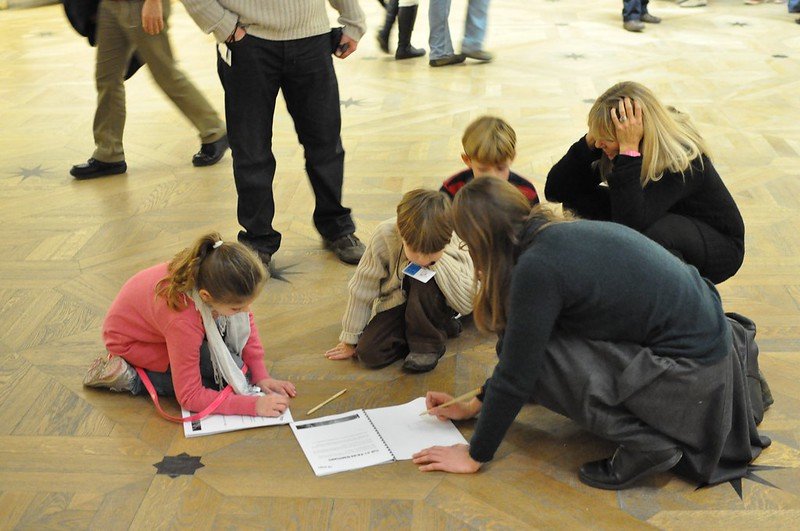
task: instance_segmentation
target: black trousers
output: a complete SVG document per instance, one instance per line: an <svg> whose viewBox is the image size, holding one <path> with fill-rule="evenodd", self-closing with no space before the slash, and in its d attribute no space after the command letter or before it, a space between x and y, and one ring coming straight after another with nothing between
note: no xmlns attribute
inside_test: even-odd
<svg viewBox="0 0 800 531"><path fill-rule="evenodd" d="M411 352L445 354L447 336L446 326L456 313L448 306L444 296L433 279L425 283L404 276L403 287L407 292L407 300L405 304L379 313L372 318L363 331L356 349L357 358L367 366L375 368L384 366L404 357Z"/></svg>
<svg viewBox="0 0 800 531"><path fill-rule="evenodd" d="M231 66L218 56L218 73L224 89L227 129L232 152L234 174L238 197L238 220L243 229L239 234L239 240L259 250L274 254L280 246L281 234L272 227L275 209L272 187L276 164L272 149L273 118L278 90L282 92L299 140L305 151L305 166L316 200L313 218L315 226L324 239L332 240L353 233L355 229L349 210L341 204L344 165L344 151L340 137L341 120L338 84L331 57L331 38L329 33L317 36L287 41L271 41L247 35L239 42L229 44L231 51Z"/></svg>
<svg viewBox="0 0 800 531"><path fill-rule="evenodd" d="M658 243L685 262L696 267L701 275L715 284L720 283L734 275L742 265L744 257L744 241L724 235L706 223L690 217L669 213L643 231L643 234Z"/></svg>

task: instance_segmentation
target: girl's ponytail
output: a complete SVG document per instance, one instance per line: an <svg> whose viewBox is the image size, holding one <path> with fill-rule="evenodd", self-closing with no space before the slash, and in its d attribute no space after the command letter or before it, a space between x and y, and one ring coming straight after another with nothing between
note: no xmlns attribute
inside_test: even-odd
<svg viewBox="0 0 800 531"><path fill-rule="evenodd" d="M243 302L254 297L262 287L267 278L267 273L261 261L253 251L238 242L224 244L219 233L211 232L198 239L192 246L179 252L169 264L167 276L159 282L156 292L158 296L163 296L171 309L178 310L186 304L184 295L195 289L206 289L216 301L229 303Z"/></svg>

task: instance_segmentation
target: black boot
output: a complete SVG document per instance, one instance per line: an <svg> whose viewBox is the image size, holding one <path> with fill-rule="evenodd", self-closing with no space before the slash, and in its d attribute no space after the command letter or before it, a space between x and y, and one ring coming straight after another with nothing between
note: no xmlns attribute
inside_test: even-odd
<svg viewBox="0 0 800 531"><path fill-rule="evenodd" d="M398 60L424 56L426 52L424 49L420 49L413 47L410 43L411 36L414 27L417 14L418 5L399 8L398 17L398 46L394 57Z"/></svg>
<svg viewBox="0 0 800 531"><path fill-rule="evenodd" d="M384 6L386 10L386 16L384 26L379 31L377 35L377 39L380 49L385 53L389 54L389 41L390 33L398 14L398 10L399 0L387 0Z"/></svg>

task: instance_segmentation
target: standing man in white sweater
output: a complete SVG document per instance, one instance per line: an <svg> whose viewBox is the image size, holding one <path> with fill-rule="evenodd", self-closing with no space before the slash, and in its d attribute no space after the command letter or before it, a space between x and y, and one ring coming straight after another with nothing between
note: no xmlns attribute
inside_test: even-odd
<svg viewBox="0 0 800 531"><path fill-rule="evenodd" d="M341 204L344 164L344 151L340 136L341 120L338 84L331 57L333 53L342 60L353 53L366 30L364 14L356 0L328 0L340 14L338 20L344 30L331 30L324 0L182 0L188 12L204 32L214 34L219 44L218 73L225 92L225 105L238 199L239 240L256 250L266 265L280 246L281 236L272 226L275 209L272 187L276 164L271 145L274 109L278 91L282 92L305 153L306 168L316 199L313 221L326 246L344 263L357 264L365 248L354 234L355 228L349 209Z"/></svg>

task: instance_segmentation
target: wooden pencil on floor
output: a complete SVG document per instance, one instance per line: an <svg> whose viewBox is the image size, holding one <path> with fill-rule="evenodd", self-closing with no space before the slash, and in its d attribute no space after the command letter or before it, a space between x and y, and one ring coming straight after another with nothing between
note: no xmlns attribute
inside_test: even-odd
<svg viewBox="0 0 800 531"><path fill-rule="evenodd" d="M315 412L322 407L337 398L345 393L348 390L345 388L335 394L326 400L314 407L310 409L307 413L307 416Z"/></svg>

